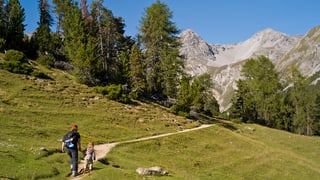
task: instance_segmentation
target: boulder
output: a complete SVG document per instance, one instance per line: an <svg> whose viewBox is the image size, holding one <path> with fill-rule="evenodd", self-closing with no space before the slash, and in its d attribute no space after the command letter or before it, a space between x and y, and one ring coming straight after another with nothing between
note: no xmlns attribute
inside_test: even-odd
<svg viewBox="0 0 320 180"><path fill-rule="evenodd" d="M161 168L162 167L157 166L153 166L155 167L145 168L140 167L136 169L136 172L141 175L166 175L169 173Z"/></svg>

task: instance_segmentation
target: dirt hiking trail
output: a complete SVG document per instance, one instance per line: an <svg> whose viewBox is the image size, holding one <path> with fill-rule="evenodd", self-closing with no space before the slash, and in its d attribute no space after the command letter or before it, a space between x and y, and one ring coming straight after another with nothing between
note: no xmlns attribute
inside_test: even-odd
<svg viewBox="0 0 320 180"><path fill-rule="evenodd" d="M96 157L96 161L105 157L111 150L113 148L117 145L119 144L123 144L127 143L136 142L147 140L154 139L167 136L183 133L197 130L205 128L212 126L212 124L204 124L200 126L195 128L187 129L176 132L169 133L152 136L146 137L141 138L137 139L130 140L118 142L110 143L96 145L94 146ZM71 178L74 180L79 180L84 176L82 175ZM78 167L79 167L80 170L83 166L83 160L81 160Z"/></svg>

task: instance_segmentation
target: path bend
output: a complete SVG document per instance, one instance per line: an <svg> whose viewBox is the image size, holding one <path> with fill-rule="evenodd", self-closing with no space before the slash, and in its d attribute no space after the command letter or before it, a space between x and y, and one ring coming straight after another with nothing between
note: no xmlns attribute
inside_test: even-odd
<svg viewBox="0 0 320 180"><path fill-rule="evenodd" d="M203 125L193 128L189 129L185 129L177 132L173 132L169 133L161 134L153 136L144 137L136 139L129 140L117 142L102 144L96 145L94 146L96 157L96 161L101 159L105 157L112 149L113 148L119 144L123 144L127 143L143 141L153 139L159 138L182 133L193 131L205 128L212 126L212 124L203 124ZM72 179L76 180L80 180L82 177L80 176L78 176ZM79 167L82 168L84 162L81 160Z"/></svg>

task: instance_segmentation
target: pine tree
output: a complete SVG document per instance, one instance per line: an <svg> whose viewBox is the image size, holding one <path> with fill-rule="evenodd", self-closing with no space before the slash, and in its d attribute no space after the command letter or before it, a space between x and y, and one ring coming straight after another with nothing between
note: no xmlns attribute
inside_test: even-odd
<svg viewBox="0 0 320 180"><path fill-rule="evenodd" d="M38 27L34 36L36 42L38 46L38 51L39 55L44 55L50 53L52 54L54 47L52 40L51 32L50 28L53 23L53 20L50 14L50 7L47 0L39 0L38 2L39 4L40 20L38 23Z"/></svg>
<svg viewBox="0 0 320 180"><path fill-rule="evenodd" d="M293 118L292 123L294 131L299 134L310 135L314 135L315 119L316 112L315 114L316 100L315 102L316 97L311 92L309 86L310 82L308 79L301 75L297 68L291 68L291 75L287 81L293 86L288 90L287 95L288 102L292 109Z"/></svg>
<svg viewBox="0 0 320 180"><path fill-rule="evenodd" d="M193 99L193 105L197 106L200 110L203 110L207 99L213 95L210 93L210 89L212 89L213 85L212 81L209 74L206 73L195 77L193 80L191 87Z"/></svg>
<svg viewBox="0 0 320 180"><path fill-rule="evenodd" d="M62 28L62 23L64 18L67 11L70 7L72 3L72 0L52 0L52 1L55 5L54 10L57 15L57 23L56 32L59 33L60 33L60 32Z"/></svg>
<svg viewBox="0 0 320 180"><path fill-rule="evenodd" d="M76 77L78 78L79 82L89 85L94 85L100 82L95 78L94 74L96 73L97 66L100 66L96 60L96 56L95 51L97 42L88 32L82 17L81 11L78 7L77 3L73 3L70 7L66 12L62 25L64 32L65 38L64 42L65 48L65 53L69 60L70 60L74 63Z"/></svg>
<svg viewBox="0 0 320 180"><path fill-rule="evenodd" d="M183 67L183 63L179 57L179 50L180 44L176 35L179 31L175 25L171 20L172 16L172 13L166 4L165 4L158 1L149 7L145 11L146 14L142 17L140 27L140 35L139 35L145 56L146 67L147 87L149 93L162 95L171 97L175 97L177 92L176 88L178 85L178 80L180 71Z"/></svg>
<svg viewBox="0 0 320 180"><path fill-rule="evenodd" d="M219 112L219 105L218 103L211 92L211 91L213 87L213 83L209 74L207 73L206 73L201 75L194 77L191 87L192 92L193 91L192 95L193 101L193 105L197 106L200 110L205 112L210 115L217 115Z"/></svg>
<svg viewBox="0 0 320 180"><path fill-rule="evenodd" d="M92 18L90 33L97 38L97 54L101 63L100 74L100 78L106 83L110 83L111 79L115 78L114 72L112 72L112 66L115 67L115 56L113 44L115 40L115 30L114 17L111 10L107 9L102 5L102 1L97 1L92 4L91 16Z"/></svg>
<svg viewBox="0 0 320 180"><path fill-rule="evenodd" d="M23 24L25 20L25 14L24 9L20 4L19 0L9 0L9 1L5 7L5 20L4 18L5 24L5 39L5 47L6 49L10 49L23 50L24 46L23 42L24 36L25 25Z"/></svg>
<svg viewBox="0 0 320 180"><path fill-rule="evenodd" d="M124 24L122 18L117 18L113 16L112 11L109 10L102 5L102 0L92 2L90 14L87 14L86 1L82 1L82 7L80 10L77 3L72 3L66 12L62 23L65 37L64 44L67 57L74 63L76 75L82 83L93 86L98 85L106 85L112 83L120 84L128 82L129 60L129 51L132 44L131 39L124 36Z"/></svg>
<svg viewBox="0 0 320 180"><path fill-rule="evenodd" d="M176 112L181 111L188 113L191 109L191 107L196 107L199 111L207 113L209 115L214 115L218 114L219 110L219 106L216 100L213 96L210 90L213 86L213 84L209 74L206 73L192 78L186 75L182 75L181 82L178 95L178 101L175 107L174 106Z"/></svg>
<svg viewBox="0 0 320 180"><path fill-rule="evenodd" d="M186 75L182 75L181 79L180 86L177 99L177 102L172 108L176 114L177 113L182 112L189 113L190 109L191 106L193 105L194 97L193 91L191 86L191 82L192 78L190 76Z"/></svg>
<svg viewBox="0 0 320 180"><path fill-rule="evenodd" d="M130 77L131 83L130 81L131 87L131 91L130 95L135 99L139 99L143 94L145 90L146 86L145 82L144 67L144 63L142 54L137 45L133 45L131 49L130 58Z"/></svg>
<svg viewBox="0 0 320 180"><path fill-rule="evenodd" d="M320 93L318 93L316 97L315 104L315 114L314 118L315 116L315 121L314 130L316 135L320 135Z"/></svg>
<svg viewBox="0 0 320 180"><path fill-rule="evenodd" d="M245 80L241 79L237 81L237 90L236 90L233 98L232 99L232 104L233 102L230 112L231 110L231 117L235 118L239 117L240 118L242 122L255 122L257 118L257 111L255 108L255 104L252 100L250 90L248 84L249 83Z"/></svg>
<svg viewBox="0 0 320 180"><path fill-rule="evenodd" d="M0 0L0 51L3 51L5 48L5 38L6 40L5 31L6 24L5 21L5 15L6 17L5 10L5 4L4 0Z"/></svg>
<svg viewBox="0 0 320 180"><path fill-rule="evenodd" d="M256 59L251 59L247 60L243 67L241 72L243 79L238 81L238 89L235 94L234 101L233 99L234 105L233 111L241 111L236 113L241 115L242 121L252 121L257 123L264 124L271 127L276 127L278 123L277 115L280 111L280 100L281 94L279 93L281 89L281 85L276 72L274 66L270 60L263 56L261 56Z"/></svg>
<svg viewBox="0 0 320 180"><path fill-rule="evenodd" d="M100 73L97 75L103 84L116 83L122 83L126 82L123 78L123 73L127 74L129 72L123 72L126 68L127 70L129 66L128 62L130 49L133 43L130 37L124 37L124 29L125 25L121 17L115 17L112 12L112 11L102 6L102 1L97 1L92 4L91 17L89 22L90 34L97 39L97 50L96 54L101 65L100 69Z"/></svg>

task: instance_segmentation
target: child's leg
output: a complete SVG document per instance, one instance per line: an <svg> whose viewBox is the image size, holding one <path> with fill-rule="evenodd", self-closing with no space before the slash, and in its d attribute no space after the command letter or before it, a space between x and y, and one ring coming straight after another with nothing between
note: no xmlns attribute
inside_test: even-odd
<svg viewBox="0 0 320 180"><path fill-rule="evenodd" d="M93 169L93 159L91 157L89 160L88 158L88 162L89 170L92 171Z"/></svg>
<svg viewBox="0 0 320 180"><path fill-rule="evenodd" d="M83 170L84 168L83 172L85 173L88 166L88 159L84 159L84 165Z"/></svg>
<svg viewBox="0 0 320 180"><path fill-rule="evenodd" d="M93 161L94 160L90 159L89 164L89 170L92 171L93 169Z"/></svg>
<svg viewBox="0 0 320 180"><path fill-rule="evenodd" d="M90 163L89 166L89 170L92 171L93 169L93 163Z"/></svg>

